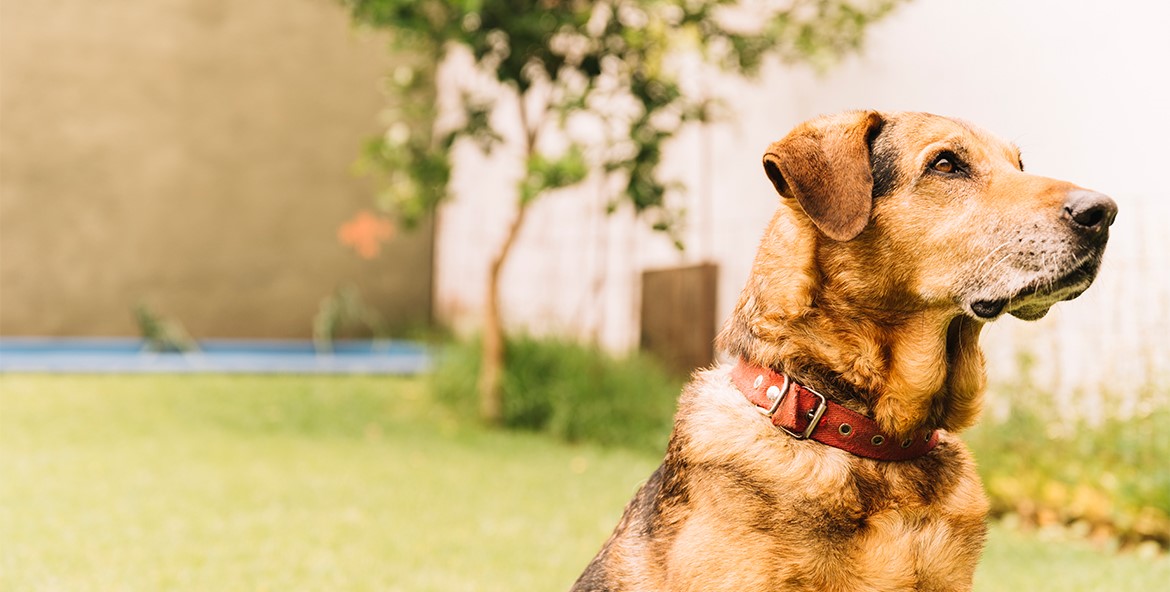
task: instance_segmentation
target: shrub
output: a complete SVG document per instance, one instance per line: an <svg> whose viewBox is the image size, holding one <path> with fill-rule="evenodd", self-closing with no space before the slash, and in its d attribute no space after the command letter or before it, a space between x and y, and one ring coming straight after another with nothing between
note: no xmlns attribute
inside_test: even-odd
<svg viewBox="0 0 1170 592"><path fill-rule="evenodd" d="M503 388L504 401L503 422L506 427L545 432L570 442L591 442L658 452L663 451L671 428L676 401L684 380L670 375L656 362L643 354L617 358L593 346L583 345L560 339L542 339L519 335L508 340ZM452 344L442 354L432 380L436 398L447 405L463 410L477 410L475 384L480 356L477 340Z"/></svg>
<svg viewBox="0 0 1170 592"><path fill-rule="evenodd" d="M1114 531L1127 544L1149 539L1170 545L1170 473L1166 469L1166 459L1170 457L1170 408L1162 408L1130 419L1109 419L1097 424L1081 421L1066 425L1052 420L1052 397L1026 384L1010 390L1011 413L1003 422L987 418L964 436L979 461L979 470L996 514L1020 513L1021 518L1041 523L1046 520L1067 523L1082 522Z"/></svg>

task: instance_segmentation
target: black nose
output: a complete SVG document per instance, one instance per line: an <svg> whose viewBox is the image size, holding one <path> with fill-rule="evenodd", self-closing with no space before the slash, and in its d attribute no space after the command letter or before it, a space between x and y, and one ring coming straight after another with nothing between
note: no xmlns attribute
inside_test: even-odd
<svg viewBox="0 0 1170 592"><path fill-rule="evenodd" d="M1063 207L1064 218L1074 227L1083 231L1094 232L1101 232L1112 224L1117 214L1117 204L1106 195L1092 191L1078 189L1070 192Z"/></svg>

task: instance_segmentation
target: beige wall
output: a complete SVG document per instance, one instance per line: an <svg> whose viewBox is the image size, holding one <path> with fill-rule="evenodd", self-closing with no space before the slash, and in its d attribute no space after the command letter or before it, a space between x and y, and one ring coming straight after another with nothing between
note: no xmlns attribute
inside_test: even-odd
<svg viewBox="0 0 1170 592"><path fill-rule="evenodd" d="M0 0L0 335L134 335L130 308L139 301L182 321L195 336L307 337L320 299L341 284L355 283L395 326L427 323L430 315L432 233L428 230L395 238L376 260L363 261L337 242L337 227L371 202L375 187L350 173L363 139L378 133L378 114L384 103L379 81L390 68L383 40L353 30L342 7L330 0L192 0L42 1Z"/></svg>

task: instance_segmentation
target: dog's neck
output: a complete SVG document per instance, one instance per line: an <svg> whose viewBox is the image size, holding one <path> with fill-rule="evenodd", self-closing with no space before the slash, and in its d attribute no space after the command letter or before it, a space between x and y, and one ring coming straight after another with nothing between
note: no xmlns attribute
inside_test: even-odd
<svg viewBox="0 0 1170 592"><path fill-rule="evenodd" d="M936 427L958 432L972 424L979 413L985 381L984 362L977 340L983 324L938 308L875 301L859 302L858 294L851 294L848 281L826 273L816 242L797 238L815 236L801 219L779 213L772 221L753 266L752 275L719 338L720 346L732 355L782 373L876 419L885 431L901 435Z"/></svg>

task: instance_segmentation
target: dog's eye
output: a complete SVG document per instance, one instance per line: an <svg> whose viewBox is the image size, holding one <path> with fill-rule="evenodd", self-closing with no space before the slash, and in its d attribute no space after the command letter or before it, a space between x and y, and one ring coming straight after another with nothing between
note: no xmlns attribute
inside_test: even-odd
<svg viewBox="0 0 1170 592"><path fill-rule="evenodd" d="M953 160L945 155L941 155L935 159L931 165L931 168L935 171L948 174L955 172L956 168L957 168Z"/></svg>
<svg viewBox="0 0 1170 592"><path fill-rule="evenodd" d="M947 175L963 174L965 170L962 164L954 153L949 151L945 151L934 157L929 166L931 171Z"/></svg>

